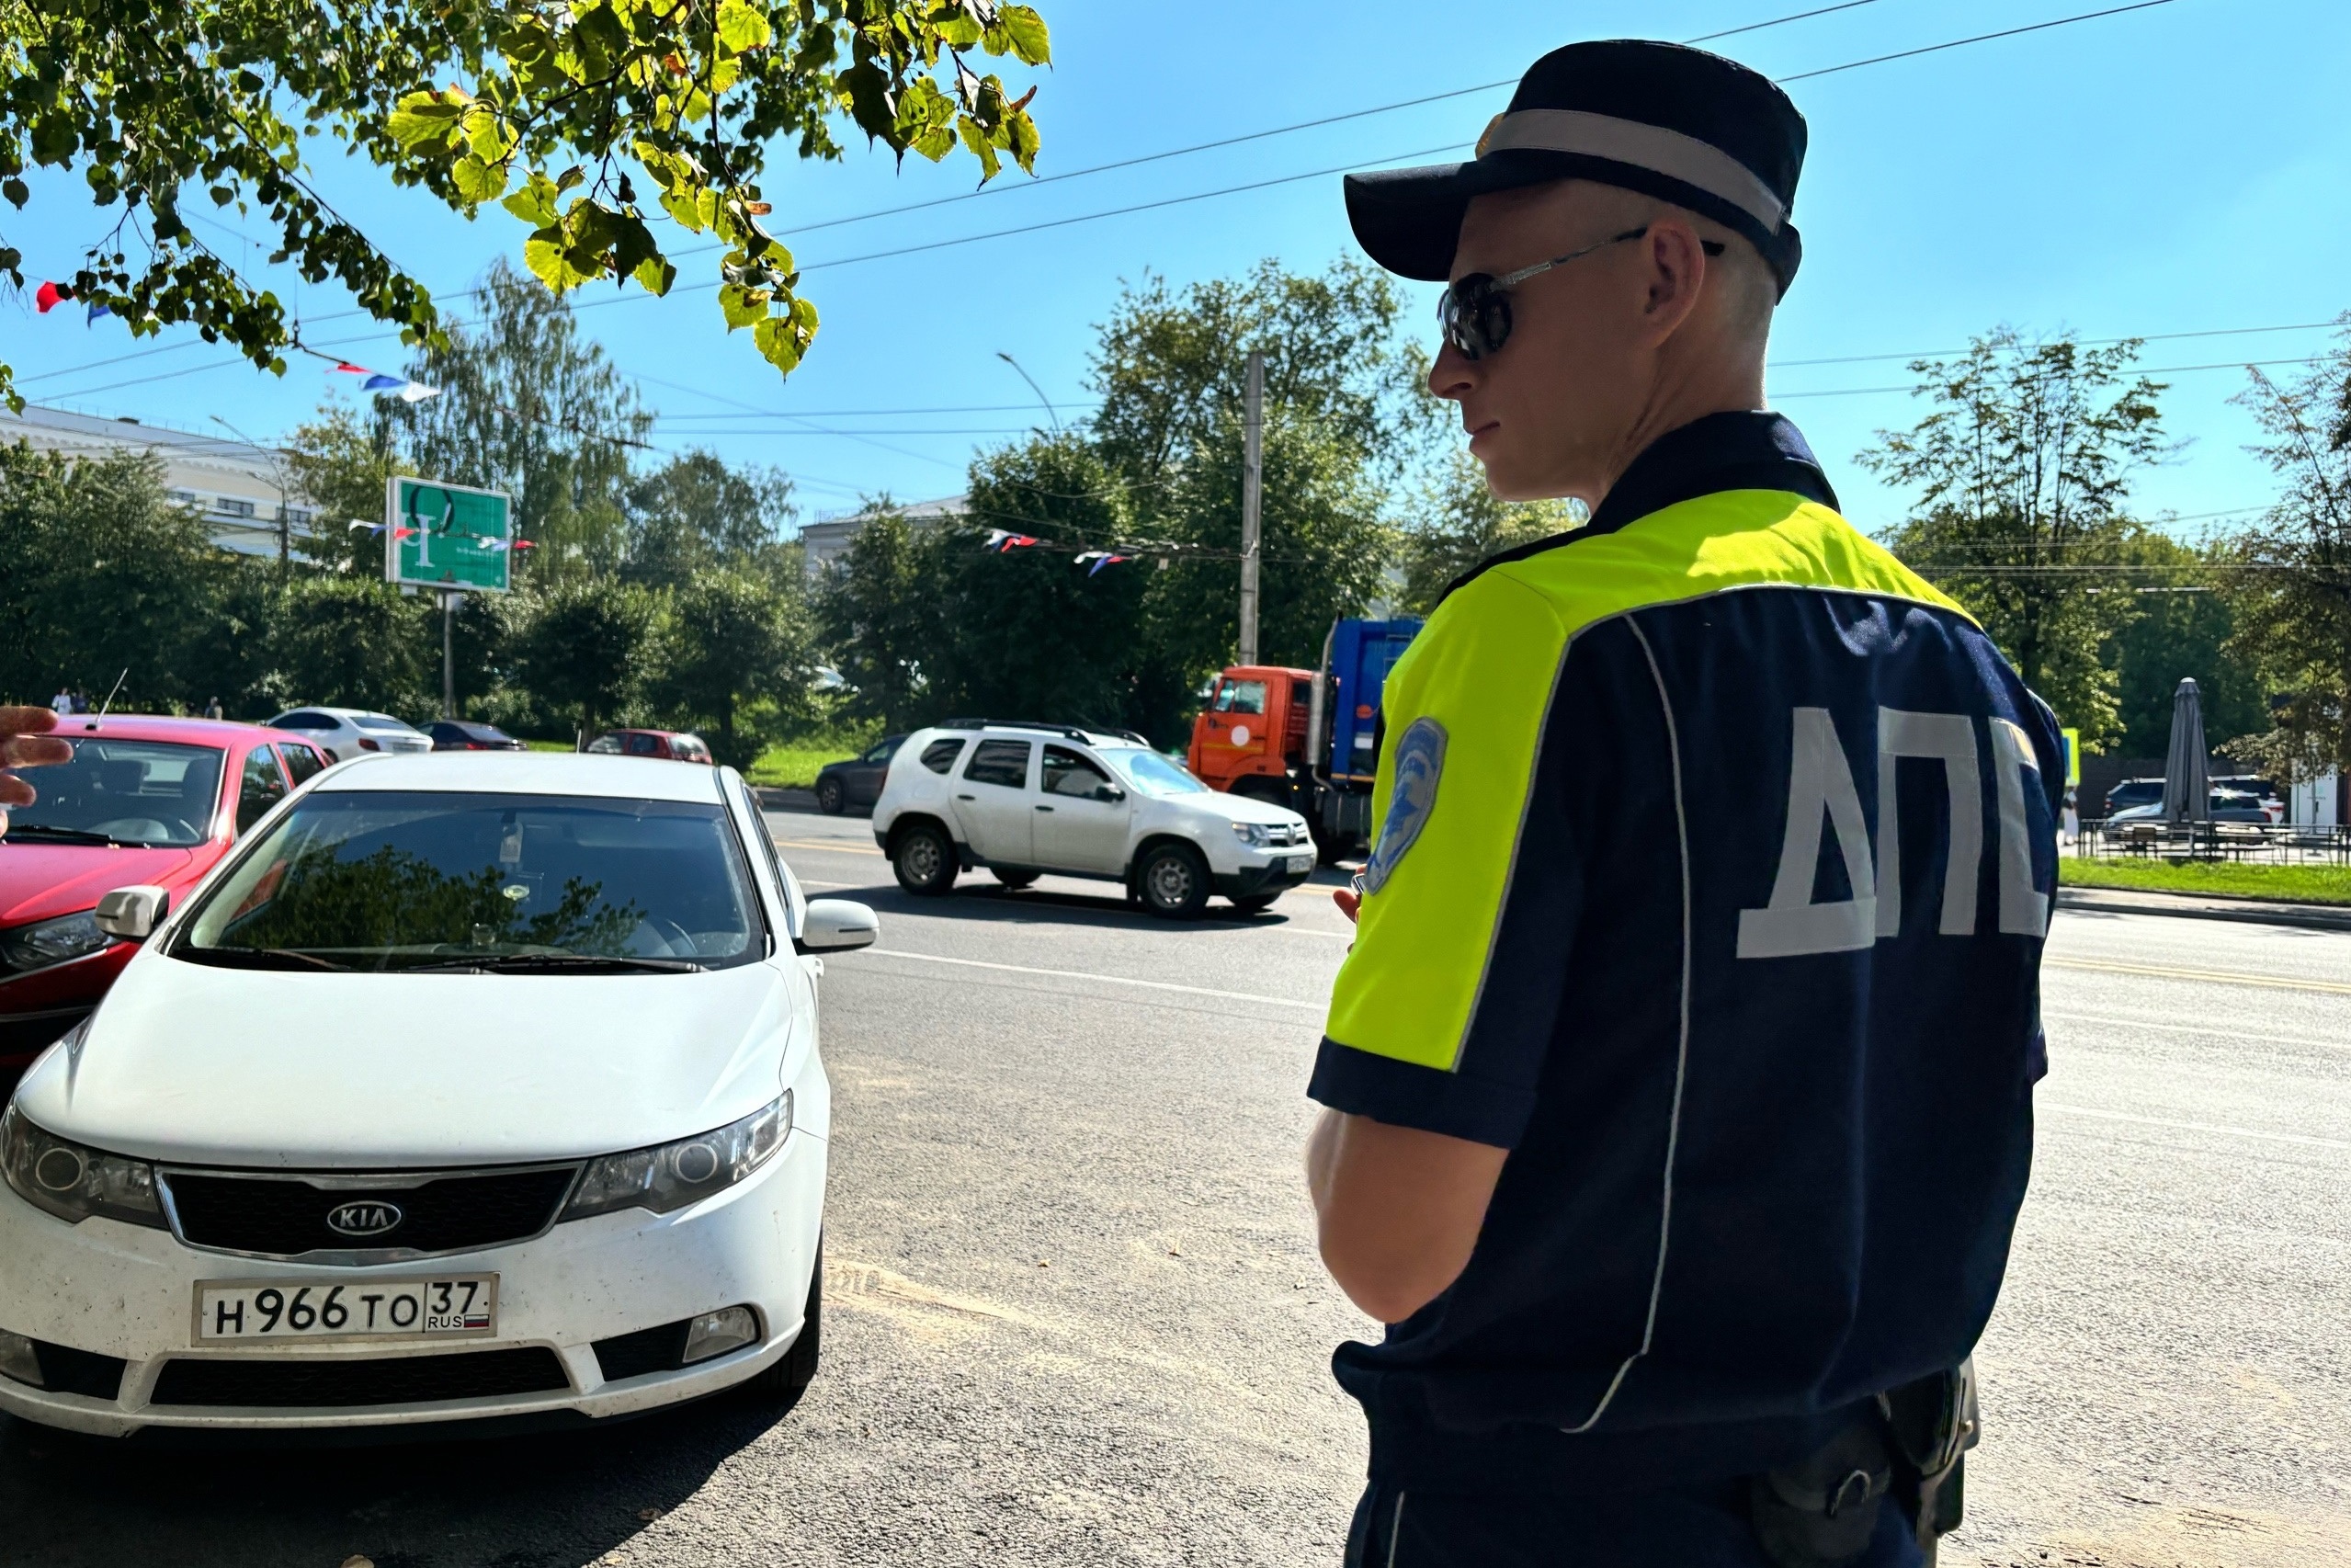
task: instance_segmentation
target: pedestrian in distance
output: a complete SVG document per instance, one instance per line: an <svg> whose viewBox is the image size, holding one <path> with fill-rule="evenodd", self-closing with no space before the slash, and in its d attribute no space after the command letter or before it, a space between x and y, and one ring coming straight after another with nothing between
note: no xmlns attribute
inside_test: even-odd
<svg viewBox="0 0 2351 1568"><path fill-rule="evenodd" d="M1369 1473L1346 1546L1350 1565L1653 1564L1663 1568L1908 1568L1958 1519L1960 1456L1977 1432L1970 1356L1993 1306L2030 1167L2030 1088L2045 1071L2037 980L2054 882L2062 751L2055 722L1968 614L1846 522L1828 477L1792 423L1765 409L1765 345L1802 251L1789 217L1807 142L1803 118L1771 81L1723 57L1657 42L1572 44L1537 61L1466 164L1347 176L1352 230L1372 259L1403 277L1447 282L1431 391L1454 403L1497 497L1582 499L1584 526L1503 553L1456 580L1387 681L1371 849L1309 1093L1323 1107L1306 1153L1324 1263L1385 1337L1341 1346L1333 1367L1369 1420Z"/></svg>
<svg viewBox="0 0 2351 1568"><path fill-rule="evenodd" d="M68 686L61 685L50 706L52 712L59 716L69 716L75 710L74 693Z"/></svg>
<svg viewBox="0 0 2351 1568"><path fill-rule="evenodd" d="M224 719L224 708L220 699L215 696L209 699L204 710L207 719L218 722Z"/></svg>

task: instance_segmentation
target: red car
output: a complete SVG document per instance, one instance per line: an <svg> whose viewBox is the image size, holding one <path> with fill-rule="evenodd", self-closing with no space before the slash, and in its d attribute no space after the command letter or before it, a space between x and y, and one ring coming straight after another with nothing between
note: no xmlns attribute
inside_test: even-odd
<svg viewBox="0 0 2351 1568"><path fill-rule="evenodd" d="M24 772L39 797L34 804L12 811L0 846L0 1091L11 1085L38 1053L89 1014L138 946L100 933L93 915L100 897L118 887L156 884L177 897L214 865L241 834L287 794L330 764L322 751L269 727L194 719L77 716L62 720L55 733L75 748L74 761Z"/></svg>
<svg viewBox="0 0 2351 1568"><path fill-rule="evenodd" d="M693 733L631 728L606 732L585 748L590 754L622 755L711 764L714 759L705 741Z"/></svg>

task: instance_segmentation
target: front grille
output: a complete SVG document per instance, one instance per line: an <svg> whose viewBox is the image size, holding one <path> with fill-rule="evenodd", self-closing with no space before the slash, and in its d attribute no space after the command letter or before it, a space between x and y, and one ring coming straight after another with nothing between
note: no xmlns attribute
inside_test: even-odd
<svg viewBox="0 0 2351 1568"><path fill-rule="evenodd" d="M44 1389L108 1402L117 1400L127 1364L120 1358L38 1340L33 1342L36 1359L41 1374Z"/></svg>
<svg viewBox="0 0 2351 1568"><path fill-rule="evenodd" d="M346 1358L268 1360L239 1358L167 1360L159 1376L150 1403L162 1405L228 1407L346 1407L408 1404L569 1390L570 1382L555 1352L542 1346L464 1353L369 1359Z"/></svg>
<svg viewBox="0 0 2351 1568"><path fill-rule="evenodd" d="M313 1251L397 1250L419 1254L465 1251L525 1239L547 1228L568 1192L576 1170L565 1167L421 1178L407 1186L395 1177L365 1187L315 1185L301 1176L264 1177L169 1173L165 1176L182 1237L192 1244L267 1256L295 1256ZM397 1225L359 1238L335 1231L326 1223L329 1213L350 1203L380 1199L402 1210Z"/></svg>
<svg viewBox="0 0 2351 1568"><path fill-rule="evenodd" d="M593 1347L604 1380L611 1381L681 1368L692 1319L688 1319L594 1342Z"/></svg>

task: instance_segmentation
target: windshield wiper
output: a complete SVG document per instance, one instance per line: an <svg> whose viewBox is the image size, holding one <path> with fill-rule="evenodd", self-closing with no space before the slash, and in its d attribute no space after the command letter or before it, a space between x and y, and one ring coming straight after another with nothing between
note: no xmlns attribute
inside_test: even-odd
<svg viewBox="0 0 2351 1568"><path fill-rule="evenodd" d="M337 971L350 971L352 965L301 950L279 948L208 948L188 946L182 948L176 955L227 967L277 970L309 968Z"/></svg>
<svg viewBox="0 0 2351 1568"><path fill-rule="evenodd" d="M9 839L23 838L42 838L58 842L108 846L119 844L134 844L140 841L118 840L105 834L74 828L11 821L5 837Z"/></svg>
<svg viewBox="0 0 2351 1568"><path fill-rule="evenodd" d="M670 973L698 971L706 967L697 961L668 958L559 953L487 953L471 958L399 968L395 972L471 971L486 972L586 971L630 972L635 971Z"/></svg>

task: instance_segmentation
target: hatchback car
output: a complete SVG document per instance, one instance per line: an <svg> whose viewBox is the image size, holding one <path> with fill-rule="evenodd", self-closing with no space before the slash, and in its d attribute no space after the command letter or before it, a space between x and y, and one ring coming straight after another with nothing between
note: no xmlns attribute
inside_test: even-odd
<svg viewBox="0 0 2351 1568"><path fill-rule="evenodd" d="M873 830L902 887L920 896L945 894L961 869L983 865L1005 885L1021 889L1046 872L1120 881L1152 913L1168 918L1197 918L1214 892L1246 912L1261 910L1312 874L1317 858L1305 819L1284 806L1213 790L1140 737L1059 727L974 722L915 732L896 752L873 816Z"/></svg>
<svg viewBox="0 0 2351 1568"><path fill-rule="evenodd" d="M642 729L621 729L604 733L584 749L587 754L603 756L615 755L710 764L715 761L706 743L694 733Z"/></svg>
<svg viewBox="0 0 2351 1568"><path fill-rule="evenodd" d="M494 726L483 722L442 719L432 723L427 732L436 751L521 751L528 749L524 743L512 737Z"/></svg>
<svg viewBox="0 0 2351 1568"><path fill-rule="evenodd" d="M818 809L828 814L838 814L849 807L869 807L878 801L891 758L905 737L902 734L887 736L857 756L830 764L820 770L812 785Z"/></svg>
<svg viewBox="0 0 2351 1568"><path fill-rule="evenodd" d="M124 939L147 938L97 1013L33 1065L0 1120L0 1411L99 1436L153 1427L266 1428L554 1423L627 1415L746 1383L787 1396L816 1369L830 1094L817 1043L816 952L869 944L878 924L863 905L804 901L734 772L536 754L396 758L325 773L265 822L184 903L145 887L115 892L99 917ZM335 1017L328 1034L285 1020Z"/></svg>
<svg viewBox="0 0 2351 1568"><path fill-rule="evenodd" d="M309 707L288 710L266 722L272 728L298 733L325 752L330 761L346 761L363 754L402 754L430 751L434 746L433 739L399 718L375 711L344 708Z"/></svg>
<svg viewBox="0 0 2351 1568"><path fill-rule="evenodd" d="M63 719L56 732L74 751L71 761L25 772L38 797L31 806L11 809L0 845L0 1093L37 1054L88 1015L136 949L100 929L95 915L102 896L120 886L151 883L176 897L193 885L278 801L329 765L306 740L260 726L187 719L120 715Z"/></svg>

